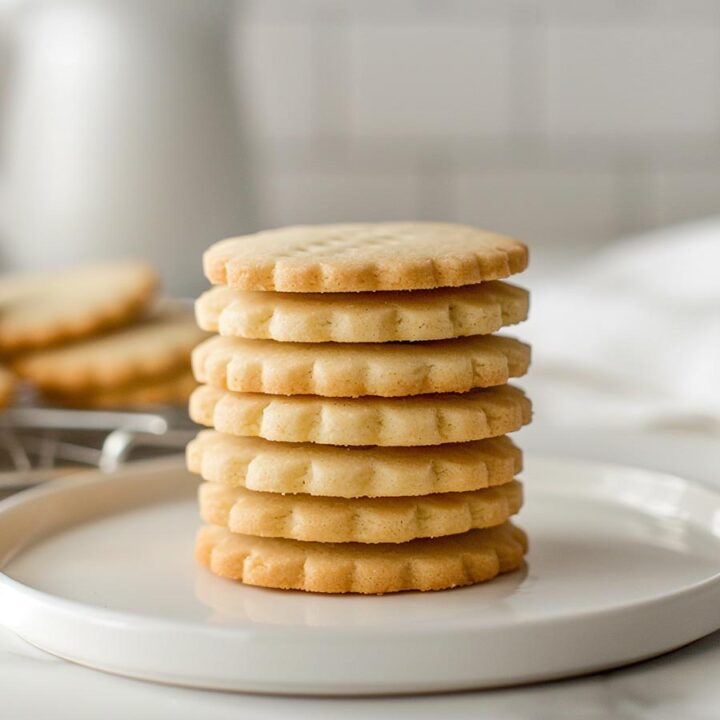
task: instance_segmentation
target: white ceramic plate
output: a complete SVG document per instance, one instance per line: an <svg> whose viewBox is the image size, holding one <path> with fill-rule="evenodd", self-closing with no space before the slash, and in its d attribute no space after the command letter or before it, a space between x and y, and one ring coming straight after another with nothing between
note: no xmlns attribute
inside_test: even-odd
<svg viewBox="0 0 720 720"><path fill-rule="evenodd" d="M195 496L196 481L183 470L180 458L133 465L110 477L92 473L18 495L0 505L0 620L32 643L52 653L89 666L129 676L198 687L280 693L347 694L418 692L494 686L564 677L612 667L653 656L690 642L720 627L720 495L694 483L659 473L622 467L530 457L525 471L527 504L519 520L532 539L527 568L489 584L437 593L409 593L379 597L323 596L249 588L213 576L192 561L193 534L198 523Z"/></svg>

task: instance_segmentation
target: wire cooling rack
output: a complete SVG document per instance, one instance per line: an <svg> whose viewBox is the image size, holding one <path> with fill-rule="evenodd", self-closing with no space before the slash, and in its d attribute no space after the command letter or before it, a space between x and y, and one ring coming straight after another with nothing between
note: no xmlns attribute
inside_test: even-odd
<svg viewBox="0 0 720 720"><path fill-rule="evenodd" d="M184 408L160 405L143 411L68 409L46 405L43 396L22 382L15 393L15 406L0 410L0 498L11 492L31 487L51 479L83 469L95 468L109 473L128 460L153 457L181 452L197 430ZM193 300L161 298L154 307L159 310L185 310L192 312Z"/></svg>
<svg viewBox="0 0 720 720"><path fill-rule="evenodd" d="M0 493L4 494L33 486L83 468L98 468L109 473L130 459L152 457L180 452L194 434L192 423L183 410L159 408L156 412L103 411L62 409L51 407L18 407L0 411Z"/></svg>

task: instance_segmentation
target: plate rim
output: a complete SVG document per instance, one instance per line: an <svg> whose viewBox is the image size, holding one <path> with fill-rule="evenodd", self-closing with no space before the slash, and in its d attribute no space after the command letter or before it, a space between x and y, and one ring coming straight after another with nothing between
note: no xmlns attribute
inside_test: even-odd
<svg viewBox="0 0 720 720"><path fill-rule="evenodd" d="M720 627L720 572L658 596L593 609L558 612L502 622L444 625L437 623L410 626L294 625L248 623L234 627L105 608L35 589L7 575L5 568L16 554L10 546L0 561L0 601L9 599L8 612L0 622L28 642L56 656L97 670L161 683L206 689L298 695L386 695L498 687L565 678L611 668L653 657L699 639ZM720 502L720 491L679 475L620 464L527 453L528 459L616 471L626 470L654 477L662 476ZM172 502L173 480L168 478L169 485L149 501L147 494L116 512L97 511L43 531L34 538L25 534L18 543L20 552L66 529L156 503ZM95 472L62 478L0 502L0 515L49 494L113 480ZM182 455L129 465L114 474L148 470L167 473L179 469ZM694 608L687 623L668 623L668 618L689 607ZM167 654L167 634L174 633L174 647L189 649L189 655ZM703 531L717 538L712 524L703 516L698 524ZM446 639L439 653L427 650L439 647L437 637ZM526 645L528 636L536 642L531 651ZM661 633L647 633L649 627L660 627ZM248 591L264 593L267 589L248 587ZM211 666L197 666L200 656ZM638 627L644 634L637 640Z"/></svg>
<svg viewBox="0 0 720 720"><path fill-rule="evenodd" d="M133 624L164 629L181 627L186 631L223 635L234 634L248 635L287 634L308 635L333 633L340 639L345 636L366 635L372 630L372 626L334 626L264 625L248 629L229 626L213 626L194 621L176 621L158 616L112 610L55 595L32 587L10 577L4 570L18 553L33 546L34 542L17 547L11 554L0 557L0 590L28 596L36 602L51 606L62 612L87 614L88 610L95 616L87 621L108 623L127 622L130 616ZM22 491L0 501L0 522L4 513L32 501L86 485L95 486L125 475L133 476L144 471L167 472L179 464L184 470L184 455L178 454L129 464L109 473L98 471L85 471L48 481L41 486ZM564 465L590 467L595 471L630 472L664 480L679 481L694 491L711 495L720 507L720 491L700 481L669 473L619 463L605 462L526 452L526 458L533 463L559 463ZM655 597L641 599L614 605L601 609L587 609L573 612L572 618L603 617L627 611L634 611L680 600L685 595L693 595L720 583L720 565L717 571L711 576ZM562 622L567 616L561 611L553 611L538 617L509 619L500 623L474 624L473 628L519 626ZM447 635L449 631L466 632L465 628L441 628L425 625L413 630L414 634L424 637L432 637L438 634ZM398 598L406 594L417 596L416 590L403 593L361 596L365 599L381 602L383 597ZM313 594L300 591L289 591L247 586L247 589L260 592L281 592L305 597ZM404 635L408 631L400 626L383 627L382 635ZM73 523L55 532L62 532L79 524ZM52 532L36 539L40 542L52 536ZM458 587L453 590L460 591L470 589ZM339 594L328 594L330 598Z"/></svg>

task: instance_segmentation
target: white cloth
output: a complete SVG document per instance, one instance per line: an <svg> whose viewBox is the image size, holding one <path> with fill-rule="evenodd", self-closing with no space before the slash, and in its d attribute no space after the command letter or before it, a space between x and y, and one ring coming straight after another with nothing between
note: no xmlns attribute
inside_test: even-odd
<svg viewBox="0 0 720 720"><path fill-rule="evenodd" d="M720 431L720 218L665 229L618 243L558 275L546 276L532 287L531 319L519 333L533 344L533 368L526 384L533 398L538 416L557 424L587 425L670 426Z"/></svg>

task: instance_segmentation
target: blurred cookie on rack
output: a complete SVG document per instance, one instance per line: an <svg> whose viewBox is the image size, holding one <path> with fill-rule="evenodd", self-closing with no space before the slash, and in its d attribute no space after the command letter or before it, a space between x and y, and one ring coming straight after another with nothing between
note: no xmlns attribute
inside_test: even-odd
<svg viewBox="0 0 720 720"><path fill-rule="evenodd" d="M117 262L29 274L0 276L0 354L12 354L39 349L85 337L129 323L141 315L153 299L158 283L157 273L143 261L119 261Z"/></svg>
<svg viewBox="0 0 720 720"><path fill-rule="evenodd" d="M84 393L45 393L45 397L54 404L72 408L105 410L121 408L139 408L162 405L182 407L186 404L193 390L197 387L197 383L189 369L183 369L166 377L151 378L138 382L133 382L113 388Z"/></svg>
<svg viewBox="0 0 720 720"><path fill-rule="evenodd" d="M11 403L13 397L16 385L16 376L6 368L0 366L0 408L4 408Z"/></svg>
<svg viewBox="0 0 720 720"><path fill-rule="evenodd" d="M189 379L190 355L194 346L207 335L195 326L192 311L178 308L166 308L157 311L133 324L105 334L24 355L16 359L13 365L19 376L29 381L46 396L63 405L86 407L102 407L150 404L160 402L183 403L195 385Z"/></svg>

